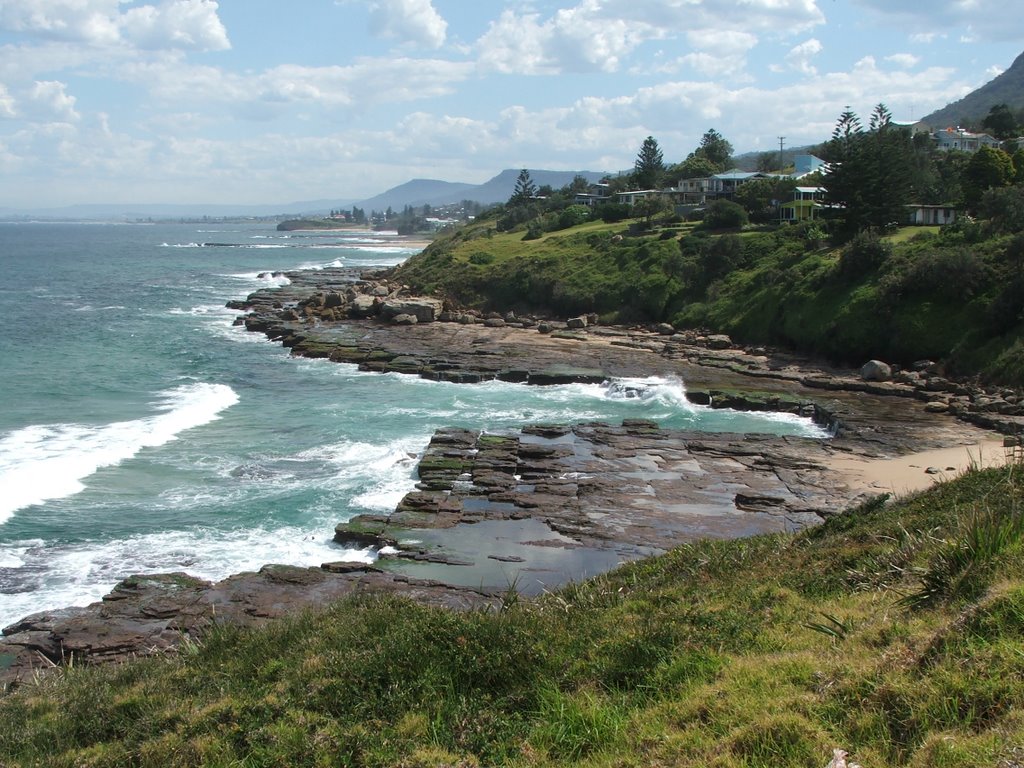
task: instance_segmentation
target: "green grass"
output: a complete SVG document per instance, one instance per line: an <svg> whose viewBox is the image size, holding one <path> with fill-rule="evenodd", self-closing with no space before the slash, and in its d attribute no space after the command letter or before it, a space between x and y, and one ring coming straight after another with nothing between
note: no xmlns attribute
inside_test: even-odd
<svg viewBox="0 0 1024 768"><path fill-rule="evenodd" d="M696 542L536 600L508 600L502 610L453 613L390 598L353 599L248 632L224 626L174 657L133 662L114 668L74 668L52 674L0 701L0 765L93 766L479 766L824 766L839 746L864 766L966 766L1011 764L1024 741L1024 549L1020 540L1024 467L981 470L894 504L866 504L802 534Z"/></svg>
<svg viewBox="0 0 1024 768"><path fill-rule="evenodd" d="M906 227L881 240L886 256L857 262L844 256L845 248L832 248L806 238L803 227L760 228L719 235L703 232L691 224L655 224L649 231L636 230L636 222L592 222L525 241L521 231L497 233L492 222L480 221L441 238L397 270L396 277L423 292L441 295L464 307L565 317L596 312L604 322L663 322L727 333L743 343L779 345L856 367L873 357L904 365L926 358L945 362L948 373L961 376L979 375L991 382L1024 388L1024 321L1014 287L1019 280L1010 237L996 236L966 244L961 233L930 227Z"/></svg>

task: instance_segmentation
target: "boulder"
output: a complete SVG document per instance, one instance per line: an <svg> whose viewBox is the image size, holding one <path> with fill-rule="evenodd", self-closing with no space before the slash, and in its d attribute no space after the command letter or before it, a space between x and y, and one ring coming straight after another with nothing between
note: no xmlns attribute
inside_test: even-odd
<svg viewBox="0 0 1024 768"><path fill-rule="evenodd" d="M487 317L482 324L486 327L493 328L499 328L507 326L505 320L500 317Z"/></svg>
<svg viewBox="0 0 1024 768"><path fill-rule="evenodd" d="M475 315L470 314L466 313L458 316L458 323L463 324L475 324L477 319Z"/></svg>
<svg viewBox="0 0 1024 768"><path fill-rule="evenodd" d="M379 309L379 304L377 298L371 295L360 294L355 297L350 304L349 309L349 315L354 318L363 318L375 315Z"/></svg>
<svg viewBox="0 0 1024 768"><path fill-rule="evenodd" d="M657 325L657 332L661 335L665 335L667 336L676 334L675 328L671 325L667 323L662 323Z"/></svg>
<svg viewBox="0 0 1024 768"><path fill-rule="evenodd" d="M538 332L542 334L547 334L551 333L553 329L550 323L542 321L537 325Z"/></svg>
<svg viewBox="0 0 1024 768"><path fill-rule="evenodd" d="M861 378L865 381L874 381L883 382L891 380L892 376L892 369L887 363L877 360L870 360L861 367L860 372Z"/></svg>
<svg viewBox="0 0 1024 768"><path fill-rule="evenodd" d="M706 337L706 347L713 350L721 350L729 348L733 346L733 342L729 336L725 334L711 334Z"/></svg>
<svg viewBox="0 0 1024 768"><path fill-rule="evenodd" d="M588 320L586 316L579 316L577 317L569 318L567 321L567 327L570 329L582 329L588 327Z"/></svg>
<svg viewBox="0 0 1024 768"><path fill-rule="evenodd" d="M343 297L338 292L328 292L324 298L323 307L327 309L338 307L344 303Z"/></svg>
<svg viewBox="0 0 1024 768"><path fill-rule="evenodd" d="M387 320L399 315L410 315L415 316L417 321L422 323L435 321L443 310L443 304L440 300L425 297L396 298L392 297L384 300L380 307L380 313Z"/></svg>
<svg viewBox="0 0 1024 768"><path fill-rule="evenodd" d="M398 314L391 317L391 322L396 325L414 325L418 323L418 319L416 315L403 313L404 314Z"/></svg>

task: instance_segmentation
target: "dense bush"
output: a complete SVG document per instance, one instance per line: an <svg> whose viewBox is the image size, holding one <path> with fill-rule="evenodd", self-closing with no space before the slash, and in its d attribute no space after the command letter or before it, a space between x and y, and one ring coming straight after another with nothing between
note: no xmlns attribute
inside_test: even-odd
<svg viewBox="0 0 1024 768"><path fill-rule="evenodd" d="M732 229L741 227L748 223L748 215L742 206L729 200L720 199L713 202L707 206L703 219L703 226L708 229Z"/></svg>
<svg viewBox="0 0 1024 768"><path fill-rule="evenodd" d="M871 272L876 270L892 256L893 249L890 243L882 239L875 230L865 230L856 235L853 239L843 250L840 257L840 271L843 276L849 279L859 278Z"/></svg>
<svg viewBox="0 0 1024 768"><path fill-rule="evenodd" d="M603 203L595 208L595 217L607 223L615 223L629 218L632 214L632 209L628 204L612 203Z"/></svg>
<svg viewBox="0 0 1024 768"><path fill-rule="evenodd" d="M557 220L557 229L567 229L584 223L590 219L590 209L584 205L575 204L567 207L558 213Z"/></svg>

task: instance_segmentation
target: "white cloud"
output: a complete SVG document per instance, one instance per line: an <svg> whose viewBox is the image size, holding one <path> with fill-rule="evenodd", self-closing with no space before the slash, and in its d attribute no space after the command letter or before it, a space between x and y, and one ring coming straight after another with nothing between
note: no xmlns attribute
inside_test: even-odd
<svg viewBox="0 0 1024 768"><path fill-rule="evenodd" d="M907 53L898 53L886 57L885 60L891 62L896 65L905 68L910 68L916 66L920 61L920 57Z"/></svg>
<svg viewBox="0 0 1024 768"><path fill-rule="evenodd" d="M592 12L599 6L598 0L586 0L579 7L559 11L550 19L541 22L539 14L518 15L507 9L477 43L480 68L504 73L533 74L555 74L560 72L617 71L621 60L645 40L659 38L664 33L643 23L631 23L623 19L603 19Z"/></svg>
<svg viewBox="0 0 1024 768"><path fill-rule="evenodd" d="M473 71L473 64L434 59L393 58L389 59L365 59L348 66L311 67L292 64L281 65L258 73L233 73L211 66L188 66L172 59L123 66L118 74L121 78L147 87L154 98L167 108L192 109L199 105L216 104L226 112L247 119L270 119L281 114L288 114L297 105L333 110L356 104L363 108L384 102L393 103L438 97L452 93L454 84L469 77Z"/></svg>
<svg viewBox="0 0 1024 768"><path fill-rule="evenodd" d="M727 57L745 54L757 45L758 39L756 35L742 30L713 29L711 30L691 30L686 32L687 42L696 50L709 52L721 57Z"/></svg>
<svg viewBox="0 0 1024 768"><path fill-rule="evenodd" d="M32 122L41 123L70 123L79 120L80 116L75 109L76 98L67 93L66 84L56 81L37 81L24 100L26 118Z"/></svg>
<svg viewBox="0 0 1024 768"><path fill-rule="evenodd" d="M434 7L431 0L372 0L369 3L371 32L375 35L392 38L432 48L439 48L445 43L447 28L447 23Z"/></svg>
<svg viewBox="0 0 1024 768"><path fill-rule="evenodd" d="M222 50L230 47L226 31L217 14L218 4L212 0L162 0L159 4L134 7L122 12L119 0L0 0L0 29L24 33L42 39L85 44L102 48L126 45L153 49Z"/></svg>
<svg viewBox="0 0 1024 768"><path fill-rule="evenodd" d="M816 69L810 61L823 50L823 46L819 40L812 38L796 46L789 51L785 58L790 67L806 75L813 75L817 73Z"/></svg>
<svg viewBox="0 0 1024 768"><path fill-rule="evenodd" d="M962 38L967 42L988 41L1004 42L1018 40L1024 36L1024 14L1012 10L1004 0L934 0L925 6L916 0L854 0L855 4L884 15L901 17L899 23L906 26L916 37L925 34L937 35L948 32L952 29L963 30Z"/></svg>
<svg viewBox="0 0 1024 768"><path fill-rule="evenodd" d="M157 6L148 5L128 10L121 18L120 23L125 38L142 48L151 49L177 48L190 50L213 51L230 49L227 31L217 15L218 4L209 0L169 0Z"/></svg>
<svg viewBox="0 0 1024 768"><path fill-rule="evenodd" d="M0 118L13 118L17 116L15 101L4 84L0 83Z"/></svg>
<svg viewBox="0 0 1024 768"><path fill-rule="evenodd" d="M555 74L561 72L617 72L625 58L646 42L683 37L698 52L716 53L720 56L746 52L758 42L755 32L787 35L814 27L826 20L813 0L615 0L582 0L576 6L559 10L547 19L534 11L505 10L476 44L482 69L508 73L533 74ZM692 66L702 60L679 60Z"/></svg>

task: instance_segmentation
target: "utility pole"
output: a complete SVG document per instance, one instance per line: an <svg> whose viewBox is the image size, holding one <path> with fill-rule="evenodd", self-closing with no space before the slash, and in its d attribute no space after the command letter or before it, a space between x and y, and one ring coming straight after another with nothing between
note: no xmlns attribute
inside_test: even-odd
<svg viewBox="0 0 1024 768"><path fill-rule="evenodd" d="M779 152L779 174L783 172L785 166L784 161L784 146L785 136L778 136L780 149ZM779 224L783 224L783 211L782 202L780 199L779 204ZM797 212L794 208L794 214Z"/></svg>

